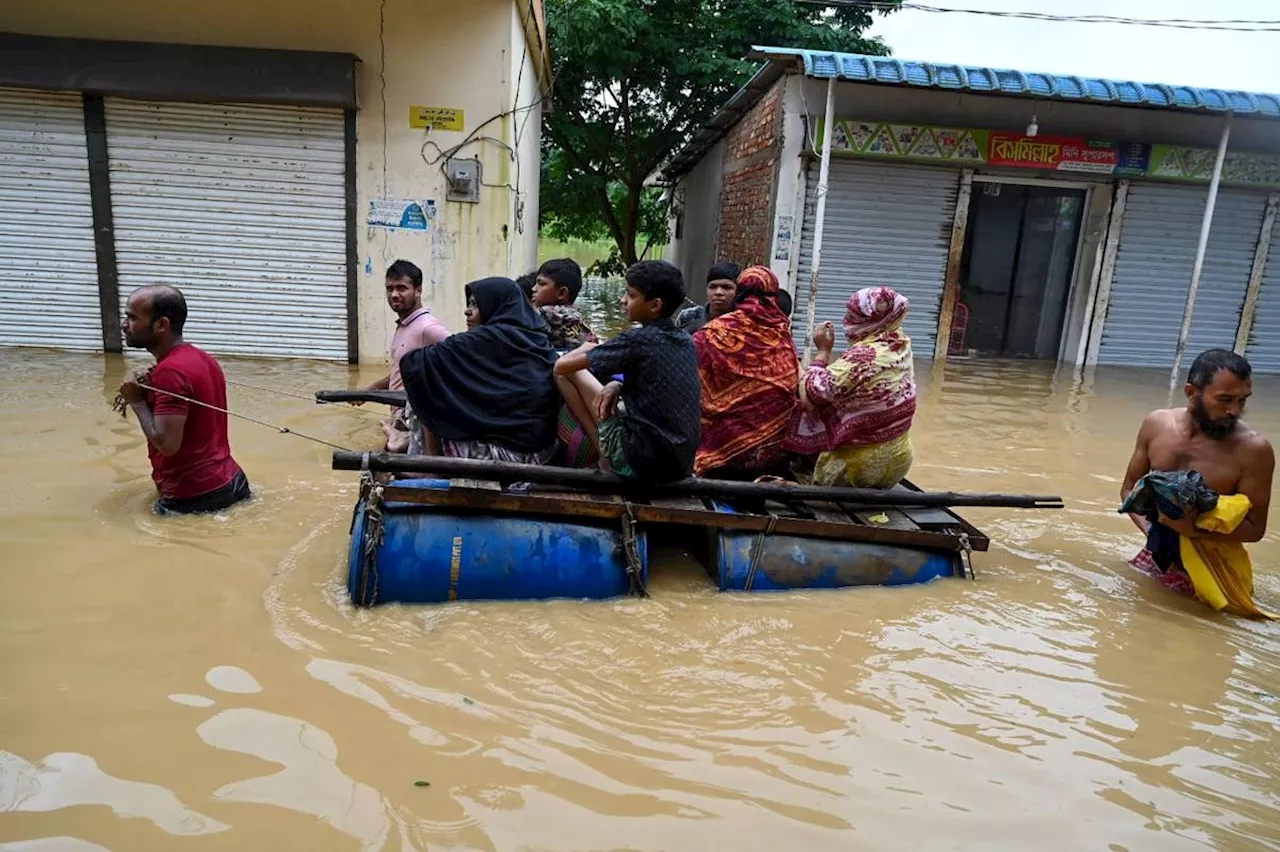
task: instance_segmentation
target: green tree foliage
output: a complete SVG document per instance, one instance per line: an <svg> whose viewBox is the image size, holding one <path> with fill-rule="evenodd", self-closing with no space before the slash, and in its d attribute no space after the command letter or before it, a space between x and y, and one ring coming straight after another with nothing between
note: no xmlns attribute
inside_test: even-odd
<svg viewBox="0 0 1280 852"><path fill-rule="evenodd" d="M884 43L861 35L873 23L868 5L812 0L547 0L549 38L556 71L553 101L546 110L541 189L542 227L556 239L612 239L617 247L616 262L623 267L638 260L647 244L662 245L667 239L667 214L659 187L652 185L655 173L730 96L748 81L759 65L744 58L753 45L774 45L886 55ZM897 4L878 2L881 12Z"/></svg>

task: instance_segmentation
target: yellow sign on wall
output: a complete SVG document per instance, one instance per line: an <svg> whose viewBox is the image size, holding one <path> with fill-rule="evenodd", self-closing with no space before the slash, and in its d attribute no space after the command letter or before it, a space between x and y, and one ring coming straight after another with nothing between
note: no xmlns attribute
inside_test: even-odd
<svg viewBox="0 0 1280 852"><path fill-rule="evenodd" d="M410 124L411 128L422 128L431 127L438 130L459 131L464 130L464 111L460 109L428 106L410 106Z"/></svg>

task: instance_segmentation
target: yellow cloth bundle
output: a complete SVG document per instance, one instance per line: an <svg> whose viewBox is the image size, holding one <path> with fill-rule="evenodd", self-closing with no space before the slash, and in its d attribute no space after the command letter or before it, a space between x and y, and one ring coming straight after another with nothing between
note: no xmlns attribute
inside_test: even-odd
<svg viewBox="0 0 1280 852"><path fill-rule="evenodd" d="M1242 544L1180 537L1180 555L1182 566L1192 581L1197 597L1215 610L1227 610L1252 618L1276 619L1280 617L1257 606L1253 599L1253 569L1250 556ZM1196 527L1205 531L1226 534L1233 532L1244 520L1251 508L1251 502L1246 495L1220 495L1216 509L1197 516Z"/></svg>

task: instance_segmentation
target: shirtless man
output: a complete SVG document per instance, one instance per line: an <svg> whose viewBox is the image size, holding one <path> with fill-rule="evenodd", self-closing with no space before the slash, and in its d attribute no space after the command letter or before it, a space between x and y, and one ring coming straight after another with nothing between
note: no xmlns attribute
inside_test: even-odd
<svg viewBox="0 0 1280 852"><path fill-rule="evenodd" d="M1122 501L1141 477L1151 471L1198 470L1207 486L1223 495L1242 494L1248 497L1253 507L1241 525L1230 535L1208 532L1195 528L1193 514L1176 521L1163 516L1159 523L1185 537L1243 543L1257 542L1265 535L1275 461L1274 449L1266 439L1239 419L1252 392L1251 367L1244 358L1230 351L1217 349L1201 352L1191 367L1185 388L1186 408L1158 410L1147 415L1138 434L1135 451L1129 463L1121 491ZM1145 535L1150 524L1139 516L1130 515Z"/></svg>

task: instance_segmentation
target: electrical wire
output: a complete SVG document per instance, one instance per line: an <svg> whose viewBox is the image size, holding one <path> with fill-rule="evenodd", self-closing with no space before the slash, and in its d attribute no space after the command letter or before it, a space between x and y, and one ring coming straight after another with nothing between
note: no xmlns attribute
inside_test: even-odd
<svg viewBox="0 0 1280 852"><path fill-rule="evenodd" d="M1067 15L1041 12L989 10L933 6L929 4L906 2L899 4L874 0L796 0L796 2L826 6L862 9L871 12L891 12L899 9L939 14L958 14L1062 23L1090 23L1236 32L1280 32L1280 19L1219 19L1205 20L1180 18L1160 19L1135 18L1107 15Z"/></svg>

